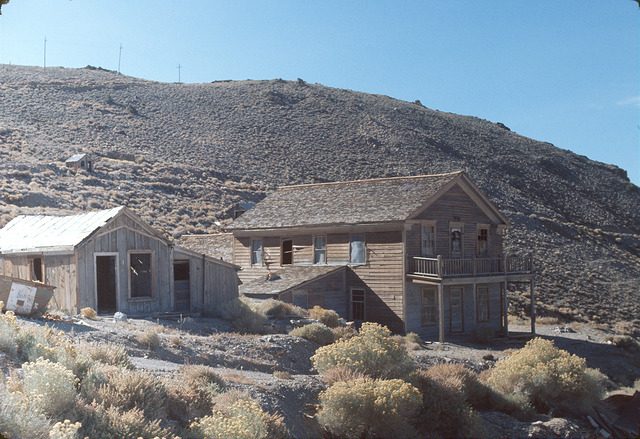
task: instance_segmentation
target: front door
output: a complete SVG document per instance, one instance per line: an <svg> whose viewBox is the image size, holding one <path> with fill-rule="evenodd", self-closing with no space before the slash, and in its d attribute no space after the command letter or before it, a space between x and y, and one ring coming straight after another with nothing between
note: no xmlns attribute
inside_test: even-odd
<svg viewBox="0 0 640 439"><path fill-rule="evenodd" d="M96 287L97 295L97 313L112 313L117 311L117 282L116 265L117 259L115 255L110 255L106 256L95 256Z"/></svg>
<svg viewBox="0 0 640 439"><path fill-rule="evenodd" d="M174 310L178 312L190 312L190 268L189 261L175 261L173 266L174 288Z"/></svg>
<svg viewBox="0 0 640 439"><path fill-rule="evenodd" d="M463 288L458 287L450 288L450 330L452 333L457 332L464 332L463 319Z"/></svg>

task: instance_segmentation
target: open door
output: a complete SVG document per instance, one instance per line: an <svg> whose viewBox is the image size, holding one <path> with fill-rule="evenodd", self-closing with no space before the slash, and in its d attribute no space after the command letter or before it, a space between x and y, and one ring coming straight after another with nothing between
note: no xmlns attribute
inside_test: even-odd
<svg viewBox="0 0 640 439"><path fill-rule="evenodd" d="M95 261L96 284L97 298L97 313L112 313L117 311L117 260L115 255L108 255L106 256L96 256Z"/></svg>
<svg viewBox="0 0 640 439"><path fill-rule="evenodd" d="M174 288L174 310L177 312L190 312L190 266L189 261L175 261L173 266Z"/></svg>

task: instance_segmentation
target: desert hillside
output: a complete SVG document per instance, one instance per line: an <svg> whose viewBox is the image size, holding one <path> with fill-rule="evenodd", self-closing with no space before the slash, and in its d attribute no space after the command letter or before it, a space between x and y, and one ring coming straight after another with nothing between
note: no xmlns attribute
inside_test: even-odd
<svg viewBox="0 0 640 439"><path fill-rule="evenodd" d="M539 264L538 289L544 311L564 313L598 321L635 319L640 313L640 189L630 182L623 170L517 134L503 124L439 111L388 97L336 89L301 81L220 81L208 84L166 84L132 78L99 69L40 68L0 65L0 225L19 213L80 211L125 204L151 223L171 235L214 231L227 221L234 204L242 200L258 200L271 188L285 184L442 172L465 169L513 223L507 240L510 250L533 251ZM63 160L75 152L91 152L100 157L94 174L68 175Z"/></svg>

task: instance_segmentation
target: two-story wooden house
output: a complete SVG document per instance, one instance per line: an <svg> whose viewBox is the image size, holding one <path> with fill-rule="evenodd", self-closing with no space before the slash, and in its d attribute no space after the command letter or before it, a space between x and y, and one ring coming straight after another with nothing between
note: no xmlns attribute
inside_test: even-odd
<svg viewBox="0 0 640 439"><path fill-rule="evenodd" d="M416 332L425 338L444 340L445 335L507 331L507 283L511 281L531 282L532 262L529 256L504 255L503 237L508 221L463 172L445 174L387 178L281 187L236 220L229 228L233 234L233 263L242 267L240 293L250 297L275 297L306 307L318 305L335 310L346 319L379 322L398 332Z"/></svg>

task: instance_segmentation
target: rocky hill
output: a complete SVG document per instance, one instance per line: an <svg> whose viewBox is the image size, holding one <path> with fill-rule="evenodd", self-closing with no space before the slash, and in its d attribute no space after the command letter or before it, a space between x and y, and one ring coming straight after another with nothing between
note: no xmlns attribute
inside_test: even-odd
<svg viewBox="0 0 640 439"><path fill-rule="evenodd" d="M183 233L212 232L227 221L234 204L242 200L258 200L272 187L284 184L443 172L464 169L513 221L508 240L510 249L534 251L539 265L538 292L546 310L599 321L634 320L640 313L640 188L631 183L623 170L514 133L503 124L434 110L388 97L336 89L301 81L219 81L208 84L168 84L142 80L91 67L82 69L42 68L0 65L0 225L18 213L63 212L127 205L156 226L177 237ZM76 152L90 152L100 157L94 173L69 174L64 167L64 159Z"/></svg>

